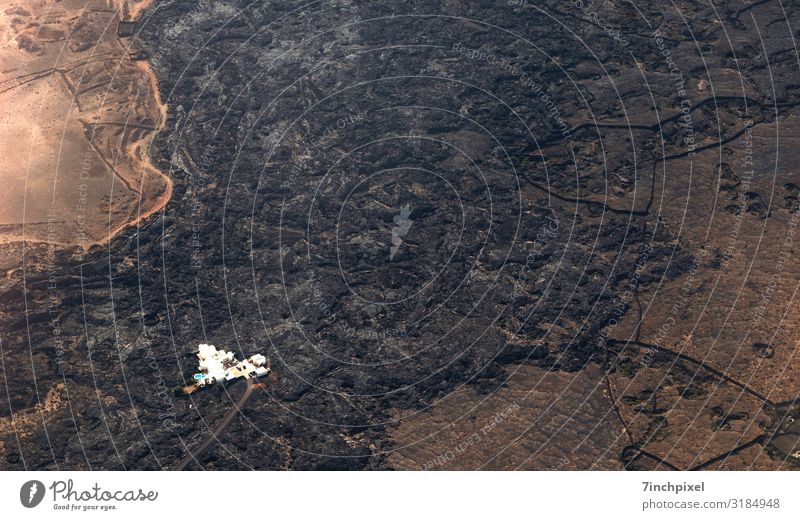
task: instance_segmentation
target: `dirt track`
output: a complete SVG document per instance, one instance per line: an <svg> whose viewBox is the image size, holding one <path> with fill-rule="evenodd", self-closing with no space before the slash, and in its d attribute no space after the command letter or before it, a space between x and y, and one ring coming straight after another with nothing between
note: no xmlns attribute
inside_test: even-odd
<svg viewBox="0 0 800 520"><path fill-rule="evenodd" d="M188 455L174 468L179 471L186 469L191 462L198 462L201 456L213 443L218 441L220 435L230 422L242 409L251 395L255 385L248 381L245 391L239 400L226 414L214 430L210 437Z"/></svg>

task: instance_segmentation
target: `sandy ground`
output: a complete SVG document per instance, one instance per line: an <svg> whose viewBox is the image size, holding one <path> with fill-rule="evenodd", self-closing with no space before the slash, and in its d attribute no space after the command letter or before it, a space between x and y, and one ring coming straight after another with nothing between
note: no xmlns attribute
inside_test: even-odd
<svg viewBox="0 0 800 520"><path fill-rule="evenodd" d="M133 59L130 38L118 37L118 20L137 18L150 1L67 0L60 2L29 0L14 1L0 0L0 157L5 158L0 165L0 242L23 241L85 246L105 242L121 230L162 209L171 197L172 182L152 164L147 153L152 139L166 122L166 108L159 98L155 76L146 61Z"/></svg>
<svg viewBox="0 0 800 520"><path fill-rule="evenodd" d="M400 424L389 431L397 446L388 459L389 466L397 469L426 470L549 470L623 469L618 457L627 442L621 425L613 410L599 367L591 366L579 373L549 372L534 366L510 366L506 387L485 395L469 387L460 388L423 412L395 411Z"/></svg>

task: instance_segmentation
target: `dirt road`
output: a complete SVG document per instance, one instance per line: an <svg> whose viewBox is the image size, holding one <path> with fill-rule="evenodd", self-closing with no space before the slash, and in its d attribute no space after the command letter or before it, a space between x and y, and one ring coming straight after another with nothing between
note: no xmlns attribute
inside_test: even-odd
<svg viewBox="0 0 800 520"><path fill-rule="evenodd" d="M234 406L228 411L222 420L213 431L210 437L183 459L175 470L185 470L191 462L197 462L202 455L214 442L218 441L219 436L224 430L233 418L244 407L256 385L248 381L244 393Z"/></svg>

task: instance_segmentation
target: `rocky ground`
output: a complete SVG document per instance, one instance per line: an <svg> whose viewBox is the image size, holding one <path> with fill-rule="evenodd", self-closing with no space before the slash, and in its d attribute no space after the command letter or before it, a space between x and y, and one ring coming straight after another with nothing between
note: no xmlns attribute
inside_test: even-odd
<svg viewBox="0 0 800 520"><path fill-rule="evenodd" d="M242 383L181 396L173 393L195 370L194 350L201 341L270 357L274 372L192 469L457 469L796 469L798 396L796 227L798 203L798 56L794 43L800 16L800 2L614 2L420 1L230 2L157 2L142 15L134 42L149 55L170 120L150 151L154 163L174 181L173 199L163 212L86 253L43 245L6 244L0 254L7 275L0 286L3 387L0 464L3 469L169 469L202 442L244 390Z"/></svg>

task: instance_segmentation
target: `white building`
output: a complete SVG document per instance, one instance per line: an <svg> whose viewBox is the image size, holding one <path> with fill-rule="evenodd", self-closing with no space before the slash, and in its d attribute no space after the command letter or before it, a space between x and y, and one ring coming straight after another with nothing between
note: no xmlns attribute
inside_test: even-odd
<svg viewBox="0 0 800 520"><path fill-rule="evenodd" d="M267 360L262 354L256 354L241 362L236 359L232 351L219 350L213 345L200 343L197 355L199 360L198 365L200 372L194 375L197 386L203 387L215 383L231 381L243 377L247 379L258 378L268 374L271 370L267 365Z"/></svg>

